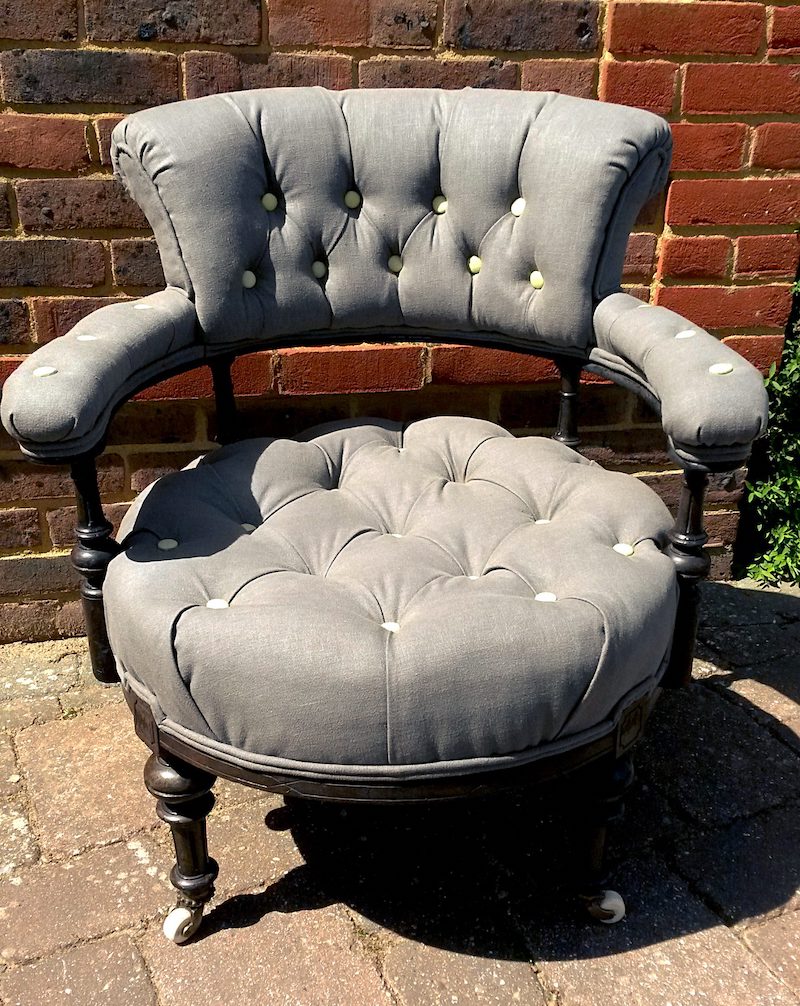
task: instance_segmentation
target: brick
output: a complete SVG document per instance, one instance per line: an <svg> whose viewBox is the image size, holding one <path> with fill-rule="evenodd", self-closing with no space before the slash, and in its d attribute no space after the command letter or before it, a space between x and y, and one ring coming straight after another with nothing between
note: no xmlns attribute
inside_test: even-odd
<svg viewBox="0 0 800 1006"><path fill-rule="evenodd" d="M12 226L12 222L11 215L8 192L8 186L0 182L0 230L9 230Z"/></svg>
<svg viewBox="0 0 800 1006"><path fill-rule="evenodd" d="M784 327L788 316L791 302L791 288L787 285L768 285L764 286L733 287L715 286L687 286L661 287L657 294L656 303L682 314L696 323L710 329L761 327Z"/></svg>
<svg viewBox="0 0 800 1006"><path fill-rule="evenodd" d="M728 546L733 544L736 540L739 523L739 512L722 512L712 511L705 514L705 528L709 537L708 547Z"/></svg>
<svg viewBox="0 0 800 1006"><path fill-rule="evenodd" d="M348 88L352 83L352 60L344 55L298 54L273 52L266 56L238 59L230 53L190 52L184 55L184 69L187 97L191 98L216 93L259 87L294 86L321 86L333 89Z"/></svg>
<svg viewBox="0 0 800 1006"><path fill-rule="evenodd" d="M785 7L772 7L772 17L768 35L769 54L779 56L800 55L800 6L789 6Z"/></svg>
<svg viewBox="0 0 800 1006"><path fill-rule="evenodd" d="M149 0L84 0L86 33L90 41L193 42L205 42L235 45L258 44L261 38L260 0L158 0L154 3Z"/></svg>
<svg viewBox="0 0 800 1006"><path fill-rule="evenodd" d="M477 0L467 3L462 0L446 0L444 14L444 41L446 45L463 50L476 49L558 51L562 52L594 50L598 42L597 25L597 3L586 0L577 2L553 0Z"/></svg>
<svg viewBox="0 0 800 1006"><path fill-rule="evenodd" d="M132 490L136 493L140 492L153 482L167 474L180 470L197 458L198 454L206 452L194 451L185 451L181 452L154 452L133 454L129 458Z"/></svg>
<svg viewBox="0 0 800 1006"><path fill-rule="evenodd" d="M15 114L8 112L0 115L0 165L24 169L76 171L89 165L89 153L86 141L86 123L83 119L52 116Z"/></svg>
<svg viewBox="0 0 800 1006"><path fill-rule="evenodd" d="M75 590L79 582L78 575L72 568L69 556L11 556L0 559L0 595L21 595L25 597L46 596L65 591Z"/></svg>
<svg viewBox="0 0 800 1006"><path fill-rule="evenodd" d="M6 380L16 369L25 358L24 356L8 355L0 357L0 390Z"/></svg>
<svg viewBox="0 0 800 1006"><path fill-rule="evenodd" d="M28 342L30 338L30 322L28 304L22 300L7 299L9 300L0 300L0 344L16 344Z"/></svg>
<svg viewBox="0 0 800 1006"><path fill-rule="evenodd" d="M98 297L36 297L30 301L35 327L34 341L38 344L44 344L69 332L78 321L104 306L122 302L122 298Z"/></svg>
<svg viewBox="0 0 800 1006"><path fill-rule="evenodd" d="M674 100L678 69L677 64L656 60L645 62L622 62L605 60L600 64L600 74L599 97L603 100L643 108L658 114L667 115L672 111Z"/></svg>
<svg viewBox="0 0 800 1006"><path fill-rule="evenodd" d="M436 383L463 385L476 384L487 385L522 384L556 380L558 376L557 368L551 361L525 353L465 345L436 345L431 350L431 380Z"/></svg>
<svg viewBox="0 0 800 1006"><path fill-rule="evenodd" d="M623 277L628 279L635 278L651 280L655 266L656 235L647 233L635 233L630 235L626 251L623 270Z"/></svg>
<svg viewBox="0 0 800 1006"><path fill-rule="evenodd" d="M75 528L77 521L77 512L75 507L60 507L47 512L46 516L52 545L57 548L69 548L75 543ZM129 503L106 503L103 508L106 518L114 525L114 533L116 536L120 524L129 507Z"/></svg>
<svg viewBox="0 0 800 1006"><path fill-rule="evenodd" d="M22 508L13 510L0 510L0 549L13 550L28 550L40 544L40 530L37 510L32 508Z"/></svg>
<svg viewBox="0 0 800 1006"><path fill-rule="evenodd" d="M595 96L597 65L597 60L552 59L523 61L522 68L522 89L529 91L554 91L579 97L590 98Z"/></svg>
<svg viewBox="0 0 800 1006"><path fill-rule="evenodd" d="M658 275L679 278L722 278L726 276L732 248L732 241L726 237L672 237L664 240L662 244Z"/></svg>
<svg viewBox="0 0 800 1006"><path fill-rule="evenodd" d="M746 941L750 947L794 994L800 996L800 956L797 952L797 948L800 943L800 912L794 911L773 919L747 932Z"/></svg>
<svg viewBox="0 0 800 1006"><path fill-rule="evenodd" d="M733 63L715 63L711 64L691 64L686 67L683 92L683 111L689 113L751 114L768 113L800 113L800 66Z"/></svg>
<svg viewBox="0 0 800 1006"><path fill-rule="evenodd" d="M79 628L71 617L75 602L44 601L33 601L0 603L0 643L6 644L15 642L19 640L29 642L55 639L63 635L76 635L84 630Z"/></svg>
<svg viewBox="0 0 800 1006"><path fill-rule="evenodd" d="M0 54L0 65L6 101L57 104L75 102L99 102L113 104L136 104L155 105L179 98L177 58L170 54L90 50L55 50L35 49L6 51Z"/></svg>
<svg viewBox="0 0 800 1006"><path fill-rule="evenodd" d="M110 445L118 444L179 443L183 444L193 442L197 437L198 419L203 420L204 416L198 414L198 408L194 401L179 401L169 400L165 402L134 402L124 405L112 419L108 441Z"/></svg>
<svg viewBox="0 0 800 1006"><path fill-rule="evenodd" d="M62 239L35 239L23 240L8 238L0 240L0 286L54 286L72 288L83 288L102 284L105 280L105 258L101 242L94 240Z"/></svg>
<svg viewBox="0 0 800 1006"><path fill-rule="evenodd" d="M666 222L673 226L746 225L764 226L778 224L793 225L800 217L800 179L776 178L755 179L718 179L676 180L670 186L666 208Z"/></svg>
<svg viewBox="0 0 800 1006"><path fill-rule="evenodd" d="M165 280L156 242L148 239L124 239L111 241L112 274L114 283L119 286L139 286L164 288Z"/></svg>
<svg viewBox="0 0 800 1006"><path fill-rule="evenodd" d="M12 0L6 0L0 7L0 23L2 23L2 36L6 39L22 39L56 41L71 41L77 39L78 25L77 0L27 0L23 3Z"/></svg>
<svg viewBox="0 0 800 1006"><path fill-rule="evenodd" d="M132 398L134 402L167 400L174 399L197 399L214 398L213 384L210 370L206 367L199 367L169 378L139 392Z"/></svg>
<svg viewBox="0 0 800 1006"><path fill-rule="evenodd" d="M0 882L0 905L4 910L0 915L0 956L9 962L22 962L28 959L50 955L60 947L93 938L133 924L159 911L166 901L164 881L148 872L153 864L153 849L142 842L97 849L64 863L39 864L21 873L22 883L17 886L9 881ZM58 919L58 925L41 925L43 918Z"/></svg>
<svg viewBox="0 0 800 1006"><path fill-rule="evenodd" d="M395 0L372 0L369 6L370 12L368 44L374 47L413 48L429 48L434 44L437 19L437 0L418 0L411 6Z"/></svg>
<svg viewBox="0 0 800 1006"><path fill-rule="evenodd" d="M107 166L111 165L111 157L110 153L111 139L111 134L114 127L125 117L118 115L106 115L97 117L94 121L93 125L99 152L100 163Z"/></svg>
<svg viewBox="0 0 800 1006"><path fill-rule="evenodd" d="M114 705L88 711L77 717L32 727L18 735L16 741L18 758L38 823L38 835L41 848L50 858L71 855L85 848L127 838L137 831L156 826L153 802L142 781L142 771L147 753L135 733L127 705ZM80 807L79 815L72 812L74 807Z"/></svg>
<svg viewBox="0 0 800 1006"><path fill-rule="evenodd" d="M459 89L463 87L499 88L512 89L517 88L517 65L497 58L461 59L387 58L380 57L359 62L359 87L440 87L448 89Z"/></svg>
<svg viewBox="0 0 800 1006"><path fill-rule="evenodd" d="M141 210L116 179L50 179L16 181L15 188L20 221L27 232L125 227L147 227L147 221Z"/></svg>
<svg viewBox="0 0 800 1006"><path fill-rule="evenodd" d="M12 502L18 505L24 500L66 497L73 497L74 489L66 466L52 466L36 465L26 461L2 461L0 465L0 502ZM122 460L119 456L106 454L99 458L97 464L99 484L103 494L121 493L123 489L123 476L124 472Z"/></svg>
<svg viewBox="0 0 800 1006"><path fill-rule="evenodd" d="M129 935L114 935L87 946L79 946L57 956L9 971L0 980L0 992L6 1002L26 1006L61 1006L65 1001L77 1002L87 1006L114 1006L155 1006L155 995L141 955Z"/></svg>
<svg viewBox="0 0 800 1006"><path fill-rule="evenodd" d="M722 340L728 345L743 356L764 373L767 373L772 363L780 361L784 345L784 337L780 335L771 336L762 335L760 336L732 336Z"/></svg>
<svg viewBox="0 0 800 1006"><path fill-rule="evenodd" d="M530 950L542 980L558 1000L573 1006L597 1006L597 989L602 989L603 1006L685 1006L696 1001L722 1006L790 1006L793 997L688 888L657 859L633 861L618 873L617 885L635 908L622 926L586 926L565 918L562 898L557 906L558 918L541 923L537 904L524 905L530 916L522 920L530 940ZM576 941L580 942L581 952L575 952Z"/></svg>
<svg viewBox="0 0 800 1006"><path fill-rule="evenodd" d="M269 11L269 38L272 45L367 45L369 36L369 3L364 0L293 0L271 0Z"/></svg>
<svg viewBox="0 0 800 1006"><path fill-rule="evenodd" d="M738 238L736 242L737 249L735 271L736 275L757 275L787 277L794 277L800 260L800 236L794 233L783 235L749 235Z"/></svg>
<svg viewBox="0 0 800 1006"><path fill-rule="evenodd" d="M673 145L672 171L720 171L737 170L742 166L745 142L747 138L748 127L742 123L672 123Z"/></svg>
<svg viewBox="0 0 800 1006"><path fill-rule="evenodd" d="M764 123L756 127L752 153L753 166L780 169L800 169L800 123L780 122L782 123Z"/></svg>
<svg viewBox="0 0 800 1006"><path fill-rule="evenodd" d="M390 1006L392 1001L371 961L359 948L351 925L340 908L330 907L264 913L257 900L250 910L232 900L216 908L214 931L206 937L178 947L164 939L159 926L153 925L146 935L142 948L161 1006L184 1006L189 1002L223 1003L227 1006L248 1006L252 1003L254 983L267 990L276 1003L346 1003L350 1006Z"/></svg>
<svg viewBox="0 0 800 1006"><path fill-rule="evenodd" d="M756 55L763 35L765 17L763 4L717 0L706 2L699 0L690 4L624 1L610 3L607 33L608 46L610 51L638 55L679 54L712 54L723 53Z"/></svg>
<svg viewBox="0 0 800 1006"><path fill-rule="evenodd" d="M375 346L313 347L280 351L279 388L282 394L345 394L399 390L413 390L421 388L424 381L422 348L415 345L392 345L388 346Z"/></svg>

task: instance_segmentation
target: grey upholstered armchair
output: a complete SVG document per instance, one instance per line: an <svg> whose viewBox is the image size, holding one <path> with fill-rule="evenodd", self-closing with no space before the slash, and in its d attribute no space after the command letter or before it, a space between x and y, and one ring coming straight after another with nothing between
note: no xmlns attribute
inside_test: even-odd
<svg viewBox="0 0 800 1006"><path fill-rule="evenodd" d="M596 773L597 810L581 892L596 919L619 920L625 907L603 878L604 829L631 777L629 755L661 685L680 685L690 672L696 617L696 584L707 573L701 502L708 472L739 466L766 425L766 399L759 373L720 341L669 310L644 305L618 289L627 238L639 207L665 184L671 149L669 125L647 112L558 95L493 91L327 91L317 88L242 92L181 102L131 115L114 130L114 167L154 227L168 286L160 294L100 309L24 362L4 387L2 421L31 460L71 463L80 505L74 561L80 572L94 670L103 682L120 678L140 736L152 751L144 776L176 841L178 905L164 927L179 942L195 932L217 872L204 833L215 775L300 797L384 801L448 797L585 769ZM493 424L469 418L431 418L406 425L377 419L328 424L285 439L238 440L229 367L235 355L263 346L394 339L473 341L550 356L562 371L561 411L555 439L515 438ZM154 484L135 501L115 543L101 507L94 465L115 410L140 388L203 362L212 367L224 446ZM574 452L580 368L604 375L639 393L660 412L671 452L687 473L675 523L653 491L628 475L607 472Z"/></svg>

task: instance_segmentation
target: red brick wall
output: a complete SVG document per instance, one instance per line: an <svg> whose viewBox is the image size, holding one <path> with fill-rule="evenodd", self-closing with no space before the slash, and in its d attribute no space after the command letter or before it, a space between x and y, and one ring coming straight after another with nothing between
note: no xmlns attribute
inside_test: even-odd
<svg viewBox="0 0 800 1006"><path fill-rule="evenodd" d="M82 315L109 301L151 291L162 283L158 258L144 218L109 175L109 131L122 114L141 106L242 87L319 84L332 88L431 85L550 89L647 107L675 123L675 171L668 196L645 208L630 245L625 279L637 296L680 310L765 367L778 355L798 253L800 189L800 5L717 0L678 2L551 0L221 0L29 0L0 4L2 107L0 114L0 382L22 354L62 334ZM245 357L236 368L248 432L290 433L314 422L366 412L406 418L447 411L487 417L517 432L550 432L555 414L555 376L547 363L493 350L409 344L403 346L281 351ZM0 437L0 639L41 638L80 631L68 558L73 514L68 480L63 469L35 467L19 460L9 437ZM115 421L101 476L111 518L118 521L131 497L152 479L209 447L214 434L208 372L201 370L166 383L125 408ZM652 417L629 394L594 381L585 386L583 421L587 451L604 462L637 473L673 503L679 482ZM715 483L708 508L717 575L727 571L742 475Z"/></svg>

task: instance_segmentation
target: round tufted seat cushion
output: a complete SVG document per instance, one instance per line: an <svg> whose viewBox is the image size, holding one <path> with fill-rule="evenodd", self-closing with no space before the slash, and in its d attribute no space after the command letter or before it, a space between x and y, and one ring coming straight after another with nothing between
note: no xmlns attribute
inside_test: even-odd
<svg viewBox="0 0 800 1006"><path fill-rule="evenodd" d="M110 563L104 591L110 637L125 684L149 702L162 729L240 764L325 777L415 777L461 773L528 760L547 750L571 746L604 729L620 703L653 686L664 665L673 629L677 592L673 562L661 551L671 519L652 490L630 476L605 470L551 439L519 438L486 421L449 417L402 424L377 420L331 424L290 439L253 439L222 448L152 485L134 503L122 527L124 550Z"/></svg>

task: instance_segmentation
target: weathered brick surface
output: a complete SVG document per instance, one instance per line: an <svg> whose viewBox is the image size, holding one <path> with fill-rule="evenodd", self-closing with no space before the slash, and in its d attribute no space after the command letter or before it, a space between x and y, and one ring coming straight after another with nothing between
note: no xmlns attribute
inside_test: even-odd
<svg viewBox="0 0 800 1006"><path fill-rule="evenodd" d="M60 104L71 102L93 102L115 104L156 104L176 99L178 95L177 59L174 55L165 53L105 51L95 50L58 50L33 49L7 51L0 54L0 67L6 99L14 102Z"/></svg>
<svg viewBox="0 0 800 1006"><path fill-rule="evenodd" d="M724 338L723 342L731 347L764 373L767 373L772 363L780 360L785 341L783 335L762 335L758 336L734 335ZM733 533L731 533L731 542L733 539Z"/></svg>
<svg viewBox="0 0 800 1006"><path fill-rule="evenodd" d="M677 64L665 61L654 60L649 62L631 62L605 61L600 64L600 76L599 95L602 100L640 107L659 114L666 115L672 111L679 68Z"/></svg>
<svg viewBox="0 0 800 1006"><path fill-rule="evenodd" d="M473 0L469 4L459 0L445 0L444 38L447 44L461 50L480 49L560 51L568 52L594 50L597 42L597 4L591 0L544 0L540 2L509 0Z"/></svg>
<svg viewBox="0 0 800 1006"><path fill-rule="evenodd" d="M43 499L53 497L72 497L74 489L66 466L41 466L22 461L0 462L0 502L12 502L30 499ZM105 454L98 459L99 485L103 493L120 493L123 488L123 471L121 457L111 454Z"/></svg>
<svg viewBox="0 0 800 1006"><path fill-rule="evenodd" d="M792 65L733 64L715 63L711 64L689 64L685 71L682 108L685 113L800 113L800 67Z"/></svg>
<svg viewBox="0 0 800 1006"><path fill-rule="evenodd" d="M719 179L677 180L671 185L666 206L666 221L674 226L763 225L778 224L790 225L800 217L800 179L778 178L759 179Z"/></svg>
<svg viewBox="0 0 800 1006"><path fill-rule="evenodd" d="M753 55L757 52L764 33L765 9L763 4L755 3L699 0L685 4L617 0L609 5L608 45L612 51L640 55L669 54L705 54L728 53Z"/></svg>
<svg viewBox="0 0 800 1006"><path fill-rule="evenodd" d="M388 347L348 347L334 351L326 347L282 350L280 354L279 387L284 394L313 394L405 390L421 388L423 381L423 350L417 346L396 345Z"/></svg>
<svg viewBox="0 0 800 1006"><path fill-rule="evenodd" d="M0 549L9 550L28 550L39 544L40 538L38 511L31 508L21 508L23 509L5 510L0 511Z"/></svg>
<svg viewBox="0 0 800 1006"><path fill-rule="evenodd" d="M24 300L9 299L0 301L0 344L15 344L27 342L30 338L30 322L28 305Z"/></svg>
<svg viewBox="0 0 800 1006"><path fill-rule="evenodd" d="M440 383L461 385L478 384L527 384L558 379L558 370L552 362L532 355L502 350L462 345L438 345L431 350L431 369L433 380Z"/></svg>
<svg viewBox="0 0 800 1006"><path fill-rule="evenodd" d="M155 3L144 0L84 0L87 38L93 41L138 42L191 42L195 41L247 45L257 44L261 38L260 3L256 0L160 0Z"/></svg>
<svg viewBox="0 0 800 1006"><path fill-rule="evenodd" d="M36 115L21 115L7 113L0 115L0 165L17 168L74 171L87 167L89 163L89 153L86 141L86 123L85 119Z"/></svg>
<svg viewBox="0 0 800 1006"><path fill-rule="evenodd" d="M53 286L73 288L90 287L104 283L105 277L105 259L101 242L94 240L57 239L32 239L23 241L11 238L0 239L0 286L14 287L21 286Z"/></svg>
<svg viewBox="0 0 800 1006"><path fill-rule="evenodd" d="M164 287L165 281L157 246L155 241L146 239L113 240L111 246L112 272L115 284L121 287L127 286Z"/></svg>
<svg viewBox="0 0 800 1006"><path fill-rule="evenodd" d="M595 97L597 69L597 61L588 59L538 59L525 61L522 66L522 90L551 91L587 98Z"/></svg>
<svg viewBox="0 0 800 1006"><path fill-rule="evenodd" d="M0 31L4 38L25 40L70 41L76 39L78 31L78 0L27 0L23 3L19 3L14 0L5 0L0 9Z"/></svg>
<svg viewBox="0 0 800 1006"><path fill-rule="evenodd" d="M8 643L20 640L42 641L80 635L84 630L78 601L26 600L0 603L0 643Z"/></svg>
<svg viewBox="0 0 800 1006"><path fill-rule="evenodd" d="M184 467L197 457L199 452L156 452L130 455L129 462L131 473L131 486L134 492L140 492L157 479L171 472L177 471Z"/></svg>
<svg viewBox="0 0 800 1006"><path fill-rule="evenodd" d="M66 1002L79 1003L83 1006L155 1006L155 994L142 957L129 935L108 937L89 945L76 947L55 958L51 958L14 969L0 977L0 990L5 1002L19 1006L61 1006Z"/></svg>
<svg viewBox="0 0 800 1006"><path fill-rule="evenodd" d="M674 141L672 167L673 171L725 171L741 168L748 129L744 123L675 123L671 126Z"/></svg>
<svg viewBox="0 0 800 1006"><path fill-rule="evenodd" d="M419 58L388 58L379 57L362 61L359 65L359 87L438 87L454 89L465 87L498 88L516 88L518 79L518 69L516 64L496 58L482 58L435 60Z"/></svg>
<svg viewBox="0 0 800 1006"><path fill-rule="evenodd" d="M728 237L673 237L665 240L662 246L660 260L660 268L662 275L678 278L723 278L726 274L731 259L732 243Z"/></svg>
<svg viewBox="0 0 800 1006"><path fill-rule="evenodd" d="M185 55L184 61L187 97L194 97L233 90L264 87L303 86L321 86L333 89L342 89L352 85L352 63L349 57L340 55L296 54L277 52L264 56L239 59L228 53L190 52Z"/></svg>
<svg viewBox="0 0 800 1006"><path fill-rule="evenodd" d="M67 333L83 318L106 305L119 302L119 298L95 297L84 296L80 297L34 297L30 302L32 308L35 330L34 342L42 344Z"/></svg>
<svg viewBox="0 0 800 1006"><path fill-rule="evenodd" d="M731 287L721 286L677 286L660 288L655 302L676 311L708 328L764 327L782 327L788 314L791 296L789 287L784 285Z"/></svg>
<svg viewBox="0 0 800 1006"><path fill-rule="evenodd" d="M45 596L64 591L70 591L76 589L78 585L77 575L72 567L68 556L9 556L0 559L0 593L6 595Z"/></svg>
<svg viewBox="0 0 800 1006"><path fill-rule="evenodd" d="M122 121L123 116L117 115L103 115L97 117L94 121L94 130L97 141L100 159L100 163L104 165L111 165L110 149L111 139L111 133L118 122Z"/></svg>
<svg viewBox="0 0 800 1006"><path fill-rule="evenodd" d="M753 145L752 162L754 166L779 169L800 169L800 123L784 122L763 123L756 127Z"/></svg>
<svg viewBox="0 0 800 1006"><path fill-rule="evenodd" d="M800 6L773 7L768 39L769 51L771 55L784 56L800 54Z"/></svg>
<svg viewBox="0 0 800 1006"><path fill-rule="evenodd" d="M739 237L736 242L736 256L735 273L739 275L759 275L768 276L793 277L800 261L800 238L796 233L783 235L752 235Z"/></svg>
<svg viewBox="0 0 800 1006"><path fill-rule="evenodd" d="M0 184L0 230L9 230L12 226L12 221L8 190L8 186L4 184Z"/></svg>
<svg viewBox="0 0 800 1006"><path fill-rule="evenodd" d="M75 507L61 507L47 511L47 523L52 544L57 548L71 548L75 541L75 528L77 521L77 513ZM129 506L127 503L112 503L104 505L104 512L108 520L113 524L115 534Z"/></svg>
<svg viewBox="0 0 800 1006"><path fill-rule="evenodd" d="M26 230L32 232L45 232L51 230L72 230L123 227L144 228L148 224L140 208L127 194L120 183L112 179L51 179L21 181L14 183L20 220Z"/></svg>

